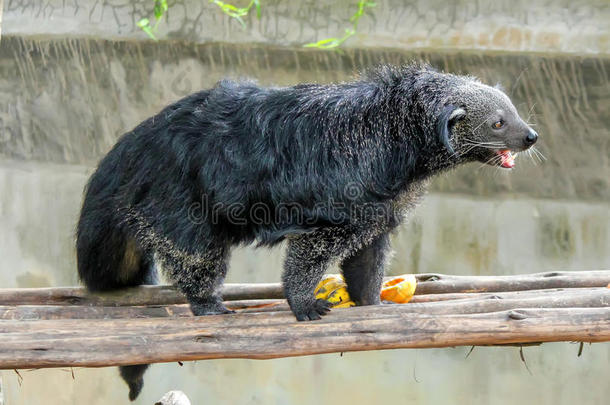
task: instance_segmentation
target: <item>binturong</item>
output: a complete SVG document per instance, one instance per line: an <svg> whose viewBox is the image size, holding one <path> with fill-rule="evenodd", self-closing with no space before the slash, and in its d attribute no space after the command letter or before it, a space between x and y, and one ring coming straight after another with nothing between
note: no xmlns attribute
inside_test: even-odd
<svg viewBox="0 0 610 405"><path fill-rule="evenodd" d="M314 299L314 289L331 263L339 263L353 301L360 305L380 305L380 288L390 250L389 235L423 196L428 181L437 174L464 163L476 161L508 169L515 165L515 155L531 147L539 136L519 116L509 98L499 89L484 84L475 78L438 72L427 65L412 64L404 66L381 66L367 72L353 82L334 84L302 84L291 87L263 88L251 82L220 81L215 87L184 97L122 136L100 163L86 187L77 233L77 256L79 277L90 290L101 291L156 282L158 268L186 295L194 316L231 313L223 304L220 291L227 269L227 262L232 246L254 243L268 248L286 240L287 249L282 278L286 299L298 321L316 320L329 311L329 302ZM122 367L121 374L130 386L130 399L134 399L142 388L145 365Z"/></svg>

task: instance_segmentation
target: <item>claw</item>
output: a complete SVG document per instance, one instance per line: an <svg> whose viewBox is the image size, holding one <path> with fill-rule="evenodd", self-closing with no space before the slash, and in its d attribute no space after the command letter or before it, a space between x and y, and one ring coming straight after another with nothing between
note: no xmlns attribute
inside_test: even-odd
<svg viewBox="0 0 610 405"><path fill-rule="evenodd" d="M210 301L201 303L197 302L195 303L191 303L191 310L195 316L213 315L224 314L231 314L236 312L229 309L220 301Z"/></svg>
<svg viewBox="0 0 610 405"><path fill-rule="evenodd" d="M308 314L308 319L312 321L321 319L321 315L316 311L313 311Z"/></svg>
<svg viewBox="0 0 610 405"><path fill-rule="evenodd" d="M304 311L294 312L295 316L298 321L305 321L309 320L312 321L321 319L321 317L330 311L332 304L326 300L322 299L318 299L309 307L311 308Z"/></svg>
<svg viewBox="0 0 610 405"><path fill-rule="evenodd" d="M317 312L321 315L323 315L329 312L331 308L332 304L328 301L323 299L317 299L315 303L315 308Z"/></svg>

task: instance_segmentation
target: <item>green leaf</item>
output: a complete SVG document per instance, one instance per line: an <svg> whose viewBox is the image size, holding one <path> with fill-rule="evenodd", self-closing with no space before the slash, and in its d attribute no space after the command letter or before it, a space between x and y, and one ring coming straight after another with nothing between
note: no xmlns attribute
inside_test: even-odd
<svg viewBox="0 0 610 405"><path fill-rule="evenodd" d="M235 16L234 18L240 23L243 29L246 29L246 25L242 18L239 16Z"/></svg>
<svg viewBox="0 0 610 405"><path fill-rule="evenodd" d="M331 44L339 40L338 38L326 38L328 39L323 39L318 41L314 43L309 43L304 45L304 47L312 47L323 48L329 44Z"/></svg>
<svg viewBox="0 0 610 405"><path fill-rule="evenodd" d="M168 7L167 0L155 0L154 5L154 14L156 19L158 20L162 18L165 13L168 9Z"/></svg>
<svg viewBox="0 0 610 405"><path fill-rule="evenodd" d="M313 47L321 49L341 51L339 49L335 49L344 43L348 39L356 34L359 19L365 14L366 8L375 7L376 3L364 0L359 0L357 4L358 10L350 17L349 21L352 22L352 28L346 28L344 37L338 38L330 38L318 41L319 42L305 44L304 47Z"/></svg>
<svg viewBox="0 0 610 405"><path fill-rule="evenodd" d="M234 11L239 12L243 11L242 10L242 9L230 4L225 4L221 2L218 2L221 8L226 12Z"/></svg>
<svg viewBox="0 0 610 405"><path fill-rule="evenodd" d="M256 8L256 14L258 19L262 18L261 17L261 8L260 1L258 0L253 0L253 2Z"/></svg>
<svg viewBox="0 0 610 405"><path fill-rule="evenodd" d="M219 7L222 11L224 13L230 17L236 19L241 25L245 30L246 26L244 21L241 17L248 15L253 6L256 6L257 12L257 17L260 18L260 0L251 0L247 7L238 7L231 4L225 3L219 0L210 0L210 3L213 3Z"/></svg>
<svg viewBox="0 0 610 405"><path fill-rule="evenodd" d="M143 18L137 22L137 26L143 29L144 27L148 27L150 23L149 19L147 18Z"/></svg>

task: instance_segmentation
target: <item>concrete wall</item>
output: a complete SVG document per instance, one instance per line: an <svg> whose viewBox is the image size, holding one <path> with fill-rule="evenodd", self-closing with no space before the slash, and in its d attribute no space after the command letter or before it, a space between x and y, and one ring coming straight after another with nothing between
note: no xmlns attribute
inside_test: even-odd
<svg viewBox="0 0 610 405"><path fill-rule="evenodd" d="M539 148L548 160L539 163L519 156L516 169L508 173L473 164L436 179L428 198L392 240L396 251L390 273L435 271L453 274L511 274L550 270L610 269L610 53L608 47L610 8L608 1L465 1L379 1L371 16L362 18L358 35L339 53L303 49L300 44L343 32L354 6L350 1L264 1L262 20L248 19L245 31L205 1L175 1L160 31L161 43L150 42L133 24L142 17L152 15L151 1L5 1L0 53L0 287L75 285L74 231L84 183L96 163L120 135L168 103L225 77L252 77L264 84L283 85L306 81L325 82L349 79L356 71L380 62L397 63L420 58L448 71L478 75L488 83L502 82L522 114L536 124L541 137ZM586 346L582 357L576 358L577 346L564 343L524 349L531 376L514 348L479 348L466 360L467 348L354 353L265 361L223 360L153 366L147 375L146 387L137 404L151 404L169 389L183 389L194 403L311 403L320 399L361 404L375 402L501 404L536 400L541 404L602 403L610 396L610 390L603 377L609 373L609 345ZM66 370L21 371L23 382L12 372L1 372L4 404L65 404L126 402L126 390L115 369L88 369ZM233 252L228 281L279 281L283 249L258 250L247 248Z"/></svg>
<svg viewBox="0 0 610 405"><path fill-rule="evenodd" d="M453 274L513 274L551 270L578 270L610 268L610 219L607 202L559 201L529 198L489 198L433 192L417 210L413 219L403 226L392 242L396 252L390 271L393 275L409 272L443 272ZM0 255L1 259L0 284L4 287L39 287L77 284L74 249L74 231L83 187L92 168L84 166L6 160L0 164ZM279 281L283 248L270 249L236 249L233 255L228 280L235 282L266 282Z"/></svg>
<svg viewBox="0 0 610 405"><path fill-rule="evenodd" d="M538 147L548 160L542 165L535 166L533 161L520 158L515 175L493 177L486 171L465 168L458 171L459 175L444 178L435 185L437 191L495 196L506 193L548 198L610 199L609 119L610 103L609 77L610 59L591 56L576 57L536 55L463 53L441 51L379 50L347 50L342 54L309 50L277 48L252 45L127 42L120 43L95 40L37 40L6 36L0 48L0 143L0 156L21 160L92 165L108 150L119 136L167 104L199 89L209 87L223 77L253 77L263 84L282 85L305 81L324 82L350 79L357 71L378 63L402 63L414 59L422 59L448 71L475 74L488 83L501 83L509 92L522 115L537 127L543 138Z"/></svg>
<svg viewBox="0 0 610 405"><path fill-rule="evenodd" d="M446 49L470 49L504 51L557 52L583 54L610 54L610 37L606 27L610 17L610 8L607 0L460 0L447 2L443 0L386 0L377 2L377 7L366 12L373 17L362 18L357 37L345 44L350 48ZM246 17L247 28L243 30L239 23L220 13L216 6L200 0L172 0L168 21L160 26L159 38L200 43L226 42L245 44L259 43L276 46L297 46L328 37L341 36L350 25L348 19L356 10L355 1L348 0L330 1L305 0L301 1L264 0L260 20L252 16ZM153 17L151 0L82 1L48 0L6 0L5 34L27 37L88 37L118 40L147 38L135 25L141 17Z"/></svg>

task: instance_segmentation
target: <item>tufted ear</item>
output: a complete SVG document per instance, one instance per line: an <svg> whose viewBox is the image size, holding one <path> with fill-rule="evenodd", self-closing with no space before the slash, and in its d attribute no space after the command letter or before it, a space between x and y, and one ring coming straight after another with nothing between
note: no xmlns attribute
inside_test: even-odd
<svg viewBox="0 0 610 405"><path fill-rule="evenodd" d="M437 131L440 142L442 143L451 154L454 154L455 152L450 142L451 129L454 124L460 119L466 116L466 112L463 108L450 105L446 105L443 109L440 114L439 118L437 122Z"/></svg>
<svg viewBox="0 0 610 405"><path fill-rule="evenodd" d="M498 82L498 83L495 84L494 88L504 93L506 93L506 90L502 84Z"/></svg>

